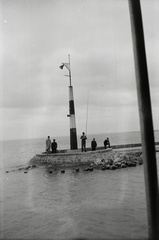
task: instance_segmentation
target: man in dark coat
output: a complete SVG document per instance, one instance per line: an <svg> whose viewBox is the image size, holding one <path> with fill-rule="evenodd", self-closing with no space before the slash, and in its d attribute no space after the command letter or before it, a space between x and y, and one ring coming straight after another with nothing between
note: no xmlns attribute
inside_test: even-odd
<svg viewBox="0 0 159 240"><path fill-rule="evenodd" d="M95 151L97 146L97 141L96 143L95 139L94 137L91 143L92 152L93 151Z"/></svg>
<svg viewBox="0 0 159 240"><path fill-rule="evenodd" d="M107 146L107 139L105 139L104 144L105 150Z"/></svg>
<svg viewBox="0 0 159 240"><path fill-rule="evenodd" d="M57 144L54 138L53 141L51 145L52 151L52 153L56 153L57 151Z"/></svg>

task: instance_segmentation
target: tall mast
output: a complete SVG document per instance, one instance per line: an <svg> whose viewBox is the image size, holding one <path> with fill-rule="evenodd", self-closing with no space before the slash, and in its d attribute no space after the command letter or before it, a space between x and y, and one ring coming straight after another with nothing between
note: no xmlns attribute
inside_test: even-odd
<svg viewBox="0 0 159 240"><path fill-rule="evenodd" d="M69 87L68 85L69 91L69 114L67 115L70 119L70 149L73 150L78 149L77 140L76 122L75 119L75 109L73 93L73 87L71 83L71 75L70 58L70 53L68 56L68 63L62 63L62 65L60 67L62 70L64 66L68 69L69 73L69 75L65 75L69 77Z"/></svg>

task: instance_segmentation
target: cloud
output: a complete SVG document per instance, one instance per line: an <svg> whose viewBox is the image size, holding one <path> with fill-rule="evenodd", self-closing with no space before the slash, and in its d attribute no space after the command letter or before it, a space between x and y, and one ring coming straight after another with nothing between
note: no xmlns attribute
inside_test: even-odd
<svg viewBox="0 0 159 240"><path fill-rule="evenodd" d="M72 85L73 84L76 113L76 119L79 131L81 132L85 125L86 119L85 119L88 99L89 108L89 112L91 119L89 130L98 132L102 129L112 131L127 130L139 129L138 116L138 109L135 74L128 2L121 0L117 1L113 0L102 1L96 0L77 1L71 0L52 1L48 0L21 1L13 0L11 1L2 1L2 9L3 15L1 23L1 33L2 33L0 49L3 49L3 59L0 58L1 75L2 85L2 92L0 106L3 116L1 122L5 127L6 134L10 138L15 136L19 129L18 137L39 137L44 135L48 135L48 129L55 129L56 134L69 134L69 121L66 116L68 113L68 92L69 78L64 76L68 74L67 68L59 69L59 65L63 62L68 62L68 54L71 54ZM149 1L141 1L142 7L150 86L153 110L155 113L155 127L158 127L157 123L159 118L157 113L158 105L158 95L159 87L158 80L159 70L158 66L159 58L159 47L158 43L159 35L157 28L159 6L157 0ZM107 125L105 129L105 122L109 123Z"/></svg>

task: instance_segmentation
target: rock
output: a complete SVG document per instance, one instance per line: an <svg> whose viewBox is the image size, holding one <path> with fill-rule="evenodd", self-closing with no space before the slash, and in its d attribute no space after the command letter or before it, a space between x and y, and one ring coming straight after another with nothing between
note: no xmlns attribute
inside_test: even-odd
<svg viewBox="0 0 159 240"><path fill-rule="evenodd" d="M121 165L121 168L126 168L126 166L123 162Z"/></svg>
<svg viewBox="0 0 159 240"><path fill-rule="evenodd" d="M83 170L84 171L93 171L93 169L94 168L90 167Z"/></svg>
<svg viewBox="0 0 159 240"><path fill-rule="evenodd" d="M99 165L101 163L101 159L99 158L97 158L94 162L94 164Z"/></svg>
<svg viewBox="0 0 159 240"><path fill-rule="evenodd" d="M133 167L136 167L136 163L134 161L132 164Z"/></svg>
<svg viewBox="0 0 159 240"><path fill-rule="evenodd" d="M120 158L118 157L114 159L114 163L118 163L120 160Z"/></svg>
<svg viewBox="0 0 159 240"><path fill-rule="evenodd" d="M132 162L131 161L127 161L126 164L128 167L132 167Z"/></svg>
<svg viewBox="0 0 159 240"><path fill-rule="evenodd" d="M84 169L82 170L84 171L88 171L88 168Z"/></svg>
<svg viewBox="0 0 159 240"><path fill-rule="evenodd" d="M121 162L117 162L116 164L115 162L115 165L117 168L121 168Z"/></svg>
<svg viewBox="0 0 159 240"><path fill-rule="evenodd" d="M117 170L119 167L119 165L115 163L116 164L114 164Z"/></svg>
<svg viewBox="0 0 159 240"><path fill-rule="evenodd" d="M35 163L33 166L32 164L32 168L36 168L36 167Z"/></svg>
<svg viewBox="0 0 159 240"><path fill-rule="evenodd" d="M101 163L105 164L103 163L105 163L105 159L101 159Z"/></svg>
<svg viewBox="0 0 159 240"><path fill-rule="evenodd" d="M105 159L103 159L97 158L94 162L93 166L94 164L97 165L105 165L106 163Z"/></svg>
<svg viewBox="0 0 159 240"><path fill-rule="evenodd" d="M114 164L113 163L113 159L108 159L109 166L110 165Z"/></svg>
<svg viewBox="0 0 159 240"><path fill-rule="evenodd" d="M115 165L111 165L113 166L110 166L110 170L116 170L116 166Z"/></svg>
<svg viewBox="0 0 159 240"><path fill-rule="evenodd" d="M108 159L105 159L105 164L108 164L109 163Z"/></svg>
<svg viewBox="0 0 159 240"><path fill-rule="evenodd" d="M90 167L93 167L95 165L92 163L91 162Z"/></svg>
<svg viewBox="0 0 159 240"><path fill-rule="evenodd" d="M106 169L110 169L110 165L109 164L105 166Z"/></svg>
<svg viewBox="0 0 159 240"><path fill-rule="evenodd" d="M143 164L143 160L140 158L138 162L139 162L139 165L142 165Z"/></svg>
<svg viewBox="0 0 159 240"><path fill-rule="evenodd" d="M121 165L124 164L122 165L126 165L126 161L121 161Z"/></svg>
<svg viewBox="0 0 159 240"><path fill-rule="evenodd" d="M93 168L89 168L89 171L93 171Z"/></svg>

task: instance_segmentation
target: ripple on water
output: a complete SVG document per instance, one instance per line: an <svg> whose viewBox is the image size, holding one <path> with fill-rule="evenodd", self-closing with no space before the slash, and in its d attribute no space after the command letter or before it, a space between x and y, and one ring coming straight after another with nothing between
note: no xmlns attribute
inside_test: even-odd
<svg viewBox="0 0 159 240"><path fill-rule="evenodd" d="M81 237L92 239L143 239L147 237L147 223L146 208L143 175L143 166L139 166L135 168L120 169L115 171L107 171L95 170L92 172L84 172L80 169L79 173L67 168L63 175L60 171L50 174L46 173L44 169L35 169L30 171L26 174L17 172L12 173L4 176L4 188L5 200L3 208L3 238L24 238L29 239L33 238L44 239L69 239ZM8 179L6 182L6 176Z"/></svg>

